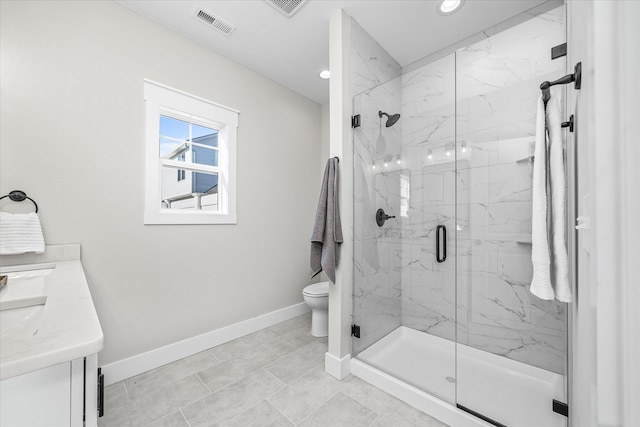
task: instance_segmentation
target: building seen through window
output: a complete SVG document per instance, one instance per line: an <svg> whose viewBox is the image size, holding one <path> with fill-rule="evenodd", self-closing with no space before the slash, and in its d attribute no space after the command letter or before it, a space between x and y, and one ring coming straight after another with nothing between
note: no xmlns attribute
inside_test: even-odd
<svg viewBox="0 0 640 427"><path fill-rule="evenodd" d="M219 130L163 115L160 118L160 155L161 159L173 160L192 164L197 170L197 165L218 166L218 142ZM168 167L164 167L162 175L162 185L161 202L163 208L176 209L196 209L217 210L218 202L218 175L214 173L200 172L193 170L178 169L174 171Z"/></svg>

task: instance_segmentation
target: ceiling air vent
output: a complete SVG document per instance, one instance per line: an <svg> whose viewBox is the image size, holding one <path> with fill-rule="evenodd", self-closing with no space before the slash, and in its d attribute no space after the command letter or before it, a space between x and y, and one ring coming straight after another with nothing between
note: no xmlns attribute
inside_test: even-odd
<svg viewBox="0 0 640 427"><path fill-rule="evenodd" d="M290 17L294 15L308 0L264 0L269 4L285 15L285 16Z"/></svg>
<svg viewBox="0 0 640 427"><path fill-rule="evenodd" d="M196 19L209 27L214 29L228 36L236 29L236 27L213 14L200 8L196 8L192 14L192 16Z"/></svg>

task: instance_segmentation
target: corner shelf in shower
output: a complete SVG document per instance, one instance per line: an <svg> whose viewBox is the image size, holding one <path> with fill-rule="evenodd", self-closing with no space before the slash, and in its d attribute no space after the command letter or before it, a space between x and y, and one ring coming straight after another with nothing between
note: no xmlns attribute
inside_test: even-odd
<svg viewBox="0 0 640 427"><path fill-rule="evenodd" d="M518 160L516 160L516 163L525 163L523 162L533 163L535 158L535 156L529 156Z"/></svg>

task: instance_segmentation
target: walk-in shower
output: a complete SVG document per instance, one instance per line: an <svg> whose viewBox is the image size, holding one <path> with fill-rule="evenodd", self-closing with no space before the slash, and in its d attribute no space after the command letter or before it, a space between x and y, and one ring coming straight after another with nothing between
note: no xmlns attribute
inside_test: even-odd
<svg viewBox="0 0 640 427"><path fill-rule="evenodd" d="M360 126L353 130L354 162L353 320L360 330L352 342L356 363L363 363L469 413L508 426L565 426L567 418L552 409L566 401L567 325L566 305L539 299L528 292L531 279L531 181L533 158L536 107L540 82L564 76L567 58L551 59L550 49L565 42L565 8L560 6L434 61L427 59L402 69L379 85L354 92L353 113L360 115ZM352 49L370 49L373 43L360 43L365 34L352 35ZM384 55L358 52L356 58L378 58ZM355 75L366 75L368 63ZM352 32L364 32L356 23ZM391 116L383 111L400 111Z"/></svg>

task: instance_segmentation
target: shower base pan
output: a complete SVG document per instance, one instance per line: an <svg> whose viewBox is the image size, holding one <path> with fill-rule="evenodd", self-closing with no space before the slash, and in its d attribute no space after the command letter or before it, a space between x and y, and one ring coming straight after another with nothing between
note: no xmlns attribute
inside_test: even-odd
<svg viewBox="0 0 640 427"><path fill-rule="evenodd" d="M563 377L558 374L464 345L409 328L401 326L351 360L351 373L419 409L452 426L489 426L492 425L456 407L456 403L498 423L510 427L566 427L567 418L552 411L554 399L565 402Z"/></svg>

